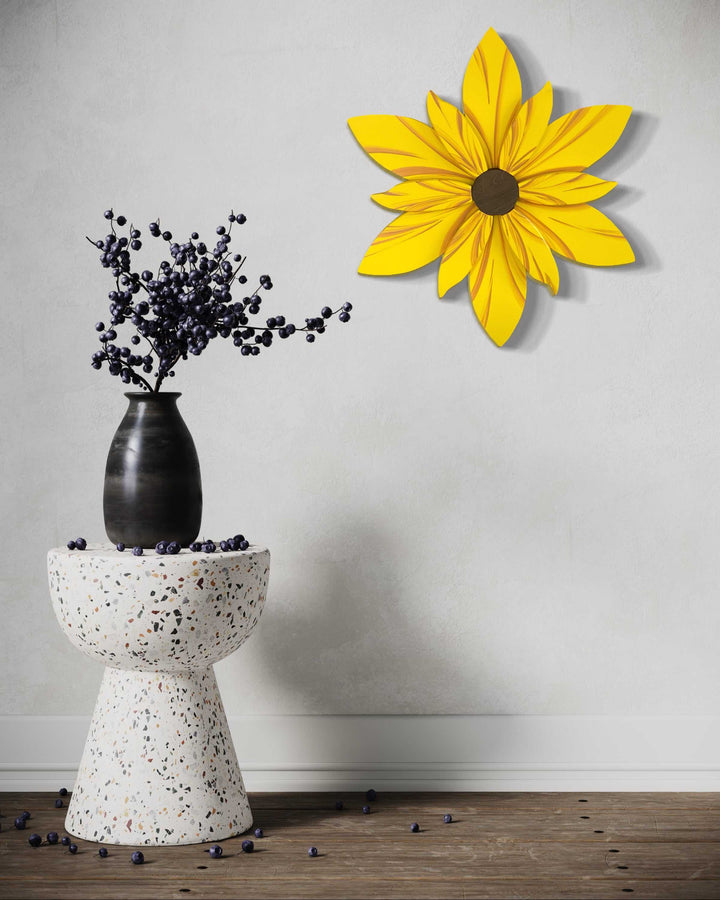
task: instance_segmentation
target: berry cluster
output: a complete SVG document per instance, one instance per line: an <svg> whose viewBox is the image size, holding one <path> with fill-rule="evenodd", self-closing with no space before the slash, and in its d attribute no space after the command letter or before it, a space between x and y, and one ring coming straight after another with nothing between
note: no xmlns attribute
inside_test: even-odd
<svg viewBox="0 0 720 900"><path fill-rule="evenodd" d="M77 538L67 542L67 546L69 550L76 550L84 551L87 547L87 543L86 539L82 537Z"/></svg>
<svg viewBox="0 0 720 900"><path fill-rule="evenodd" d="M101 251L100 260L102 266L111 270L117 287L109 293L110 328L100 321L95 327L103 348L92 355L92 368L101 369L105 363L111 374L143 389L157 392L166 376L174 376L174 366L189 355L200 355L214 337L230 338L244 356L255 356L272 345L275 334L282 340L304 331L307 342L313 343L318 335L324 333L327 321L336 314L341 322L349 322L352 305L346 302L336 310L324 306L319 317L306 318L304 326L298 327L281 315L267 318L264 326L251 323L250 319L260 313L262 303L261 290L270 290L273 286L270 275L260 275L258 287L240 300L234 300L230 289L247 284L247 276L239 273L247 258L230 250L232 225L246 222L244 214L229 213L229 227L221 225L216 228L218 239L212 250L194 233L182 244L175 242L170 231L161 231L159 220L149 224L150 236L160 237L169 244L170 260L163 259L156 274L149 270L133 271L131 252L142 249L141 232L131 224L128 235L119 235L117 229L127 225L127 219L108 210L104 214L112 230L104 239L88 240ZM118 346L116 328L129 320L136 330L128 346ZM143 353L137 349L143 339L146 343ZM154 387L144 376L155 377Z"/></svg>
<svg viewBox="0 0 720 900"><path fill-rule="evenodd" d="M220 552L237 551L246 551L250 545L243 534L236 534L235 536L219 541ZM183 547L177 540L162 540L155 545L155 552L160 555L177 555ZM192 542L187 549L195 553L213 553L217 551L218 545L212 540L208 539L201 542ZM84 551L87 547L87 542L82 536L67 542L68 549ZM144 553L144 549L138 545L132 548L133 555L141 557ZM118 552L123 552L127 549L124 543L120 542L115 545Z"/></svg>
<svg viewBox="0 0 720 900"><path fill-rule="evenodd" d="M31 818L31 814L26 810L14 820L15 827L20 830L25 829L27 820ZM206 850L211 858L218 859L223 856L223 848L215 843ZM68 847L70 853L78 853L78 848L66 834L60 840L61 844ZM32 833L27 842L34 848L40 847L43 842L40 834ZM253 853L255 848L252 839L244 839L241 844L241 850L245 853ZM134 851L130 858L132 863L138 865L143 864L145 860L144 854L140 851ZM57 844L59 839L58 832L49 832L46 837L47 844ZM366 793L366 799L372 803L377 799L377 792L373 789L369 789ZM319 851L315 846L311 846L307 852L308 856L313 858L319 856ZM265 836L262 827L257 827L254 832L255 839L260 839ZM410 824L410 831L414 833L422 832L417 821ZM108 849L102 845L98 851L99 856L105 859L108 855ZM443 817L443 822L450 825L453 821L453 816L447 812ZM335 809L339 811L343 810L344 805L342 800L336 800ZM61 798L68 795L67 788L61 788L58 792ZM370 812L370 807L366 804L361 811L366 814Z"/></svg>

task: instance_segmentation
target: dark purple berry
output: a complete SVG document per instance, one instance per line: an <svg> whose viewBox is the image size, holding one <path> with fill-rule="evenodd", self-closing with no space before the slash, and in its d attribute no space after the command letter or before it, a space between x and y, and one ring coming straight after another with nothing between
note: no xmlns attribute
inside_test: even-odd
<svg viewBox="0 0 720 900"><path fill-rule="evenodd" d="M131 856L131 860L133 864L138 865L144 863L144 854L140 851L134 851Z"/></svg>
<svg viewBox="0 0 720 900"><path fill-rule="evenodd" d="M67 542L67 548L70 550L75 550L76 548L76 542L73 540L71 540Z"/></svg>
<svg viewBox="0 0 720 900"><path fill-rule="evenodd" d="M198 542L194 542L189 545L189 549L194 553L199 553L202 549L202 544Z"/></svg>
<svg viewBox="0 0 720 900"><path fill-rule="evenodd" d="M102 858L106 858L108 855L108 849L105 847L100 847L98 851L99 856Z"/></svg>
<svg viewBox="0 0 720 900"><path fill-rule="evenodd" d="M132 551L133 555L138 556L142 556L143 554L143 548L139 546L135 546Z"/></svg>
<svg viewBox="0 0 720 900"><path fill-rule="evenodd" d="M47 844L58 844L59 836L57 832L49 832L46 836Z"/></svg>
<svg viewBox="0 0 720 900"><path fill-rule="evenodd" d="M306 336L306 341L310 343L311 343L315 341L315 335L311 333L307 333Z"/></svg>
<svg viewBox="0 0 720 900"><path fill-rule="evenodd" d="M83 537L79 537L75 539L75 544L77 549L83 551L87 548L87 542Z"/></svg>
<svg viewBox="0 0 720 900"><path fill-rule="evenodd" d="M347 312L353 311L352 310L352 304L349 302L347 302L343 304L343 310Z"/></svg>
<svg viewBox="0 0 720 900"><path fill-rule="evenodd" d="M69 852L72 854L76 854L78 851L78 846L74 843L69 843L68 848Z"/></svg>
<svg viewBox="0 0 720 900"><path fill-rule="evenodd" d="M223 540L221 541L220 542L220 548L222 552L227 552L230 550L230 546L228 542L229 541Z"/></svg>
<svg viewBox="0 0 720 900"><path fill-rule="evenodd" d="M179 553L181 548L180 543L176 541L172 541L167 544L166 553L171 555L175 555Z"/></svg>
<svg viewBox="0 0 720 900"><path fill-rule="evenodd" d="M113 219L113 209L109 209L104 212L104 217L109 220Z"/></svg>
<svg viewBox="0 0 720 900"><path fill-rule="evenodd" d="M219 858L223 855L223 850L221 846L216 844L217 845L212 845L209 849L209 854L211 858Z"/></svg>
<svg viewBox="0 0 720 900"><path fill-rule="evenodd" d="M59 796L64 797L68 795L68 791L66 787L61 787L58 791Z"/></svg>
<svg viewBox="0 0 720 900"><path fill-rule="evenodd" d="M377 797L377 792L373 789L369 789L366 793L366 799L369 801L375 801Z"/></svg>
<svg viewBox="0 0 720 900"><path fill-rule="evenodd" d="M245 540L245 539L244 535L240 534L236 534L233 539L238 544Z"/></svg>
<svg viewBox="0 0 720 900"><path fill-rule="evenodd" d="M349 321L351 317L350 316L348 312L342 311L338 316L339 321L343 322L344 323Z"/></svg>
<svg viewBox="0 0 720 900"><path fill-rule="evenodd" d="M242 851L246 853L251 853L254 849L254 842L251 840L244 840L241 845Z"/></svg>
<svg viewBox="0 0 720 900"><path fill-rule="evenodd" d="M453 819L451 814L445 814L443 818L444 823L447 824L452 823Z"/></svg>
<svg viewBox="0 0 720 900"><path fill-rule="evenodd" d="M64 803L62 799L59 798L55 800L55 808L62 808L64 807Z"/></svg>
<svg viewBox="0 0 720 900"><path fill-rule="evenodd" d="M119 216L118 216L116 220L118 225L122 227L123 226L127 223L126 217L125 217L121 215Z"/></svg>
<svg viewBox="0 0 720 900"><path fill-rule="evenodd" d="M95 326L95 330L98 332L104 332L105 330L105 326L103 322L97 322Z"/></svg>
<svg viewBox="0 0 720 900"><path fill-rule="evenodd" d="M61 844L64 846L69 846L71 842L69 837L65 834L61 839Z"/></svg>
<svg viewBox="0 0 720 900"><path fill-rule="evenodd" d="M168 542L166 541L161 541L156 544L155 550L157 553L162 555L166 553Z"/></svg>
<svg viewBox="0 0 720 900"><path fill-rule="evenodd" d="M19 830L25 829L26 825L26 819L19 815L14 821L15 828Z"/></svg>
<svg viewBox="0 0 720 900"><path fill-rule="evenodd" d="M26 821L31 818L31 815L29 811L25 811L21 813L21 817Z"/></svg>
<svg viewBox="0 0 720 900"><path fill-rule="evenodd" d="M370 814L371 811L370 806L366 805L362 807L362 810L363 814Z"/></svg>
<svg viewBox="0 0 720 900"><path fill-rule="evenodd" d="M259 827L255 829L254 834L256 838L262 838L264 835L263 829Z"/></svg>
<svg viewBox="0 0 720 900"><path fill-rule="evenodd" d="M411 832L416 833L420 831L420 827L418 823L415 822L411 824L410 828Z"/></svg>
<svg viewBox="0 0 720 900"><path fill-rule="evenodd" d="M207 541L202 544L202 551L206 553L213 553L217 550L215 543L212 541Z"/></svg>
<svg viewBox="0 0 720 900"><path fill-rule="evenodd" d="M39 847L42 843L42 839L40 835L36 833L32 833L28 839L28 843L35 848Z"/></svg>
<svg viewBox="0 0 720 900"><path fill-rule="evenodd" d="M324 319L329 319L332 315L332 311L329 306L328 308L327 306L322 309L321 314Z"/></svg>
<svg viewBox="0 0 720 900"><path fill-rule="evenodd" d="M118 542L116 546L117 551L122 552L124 552L126 548L124 543L122 542Z"/></svg>
<svg viewBox="0 0 720 900"><path fill-rule="evenodd" d="M308 856L311 857L317 857L318 855L318 851L316 847L312 846L308 849Z"/></svg>
<svg viewBox="0 0 720 900"><path fill-rule="evenodd" d="M243 551L247 550L249 546L249 542L246 540L244 540L240 542L238 546L239 550Z"/></svg>
<svg viewBox="0 0 720 900"><path fill-rule="evenodd" d="M236 219L237 223L242 224L244 224L247 220L245 215L241 213L242 214L236 215Z"/></svg>

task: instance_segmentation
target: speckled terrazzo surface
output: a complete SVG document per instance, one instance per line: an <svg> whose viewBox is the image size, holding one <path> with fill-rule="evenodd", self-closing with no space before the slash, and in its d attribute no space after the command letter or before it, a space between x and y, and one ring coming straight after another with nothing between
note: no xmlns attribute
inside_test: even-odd
<svg viewBox="0 0 720 900"><path fill-rule="evenodd" d="M251 546L248 550L199 555L186 550L171 557L150 552L141 557L116 551L111 545L91 545L85 551L51 550L48 555L50 592L58 622L75 647L105 663L106 667L66 821L69 833L90 840L134 845L192 843L238 835L252 825L251 813L212 666L241 645L258 622L266 596L270 557L266 548Z"/></svg>
<svg viewBox="0 0 720 900"><path fill-rule="evenodd" d="M127 551L120 553L109 544L91 545L84 551L71 551L65 548L51 550L47 556L51 597L58 621L72 643L85 653L117 668L174 671L215 663L239 647L258 621L266 596L270 559L268 549L252 546L248 550L198 555L185 549L175 556L159 555L152 551L139 558Z"/></svg>

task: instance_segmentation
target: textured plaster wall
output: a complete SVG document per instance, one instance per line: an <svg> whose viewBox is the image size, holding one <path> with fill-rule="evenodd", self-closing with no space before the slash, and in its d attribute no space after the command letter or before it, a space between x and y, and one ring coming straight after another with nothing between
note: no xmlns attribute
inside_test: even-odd
<svg viewBox="0 0 720 900"><path fill-rule="evenodd" d="M104 234L103 210L110 206L144 226L157 216L176 234L211 232L233 206L249 216L242 235L250 274L272 273L275 285L266 305L297 319L337 300L353 300L353 323L332 328L315 346L289 341L252 360L221 342L181 368L174 384L201 457L205 494L204 533L217 537L240 530L273 550L271 586L263 622L247 646L217 667L228 713L717 714L720 491L720 309L716 285L720 68L717 53L720 7L712 2L210 2L4 2L0 5L0 253L2 453L0 714L89 714L101 669L70 646L52 618L45 576L45 550L79 533L94 541L103 538L101 495L106 449L125 408L121 383L88 367L110 284L84 237ZM637 251L636 266L602 270L561 263L560 295L532 286L524 319L509 347L496 349L477 324L463 285L439 302L433 266L404 278L370 279L355 274L364 249L391 216L368 199L395 181L366 158L345 126L349 116L383 111L422 118L428 89L458 103L465 63L490 25L505 38L521 67L526 95L550 80L556 88L556 114L594 103L627 103L636 109L623 141L593 171L621 184L600 206L620 224Z"/></svg>

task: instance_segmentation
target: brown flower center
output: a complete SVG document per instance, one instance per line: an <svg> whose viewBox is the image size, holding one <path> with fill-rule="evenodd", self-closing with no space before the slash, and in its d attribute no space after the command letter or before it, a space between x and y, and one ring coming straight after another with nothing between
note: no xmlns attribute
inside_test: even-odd
<svg viewBox="0 0 720 900"><path fill-rule="evenodd" d="M519 197L519 188L518 183L512 175L504 170L497 168L491 168L478 176L472 185L471 192L472 199L480 211L488 215L503 215L512 211Z"/></svg>

